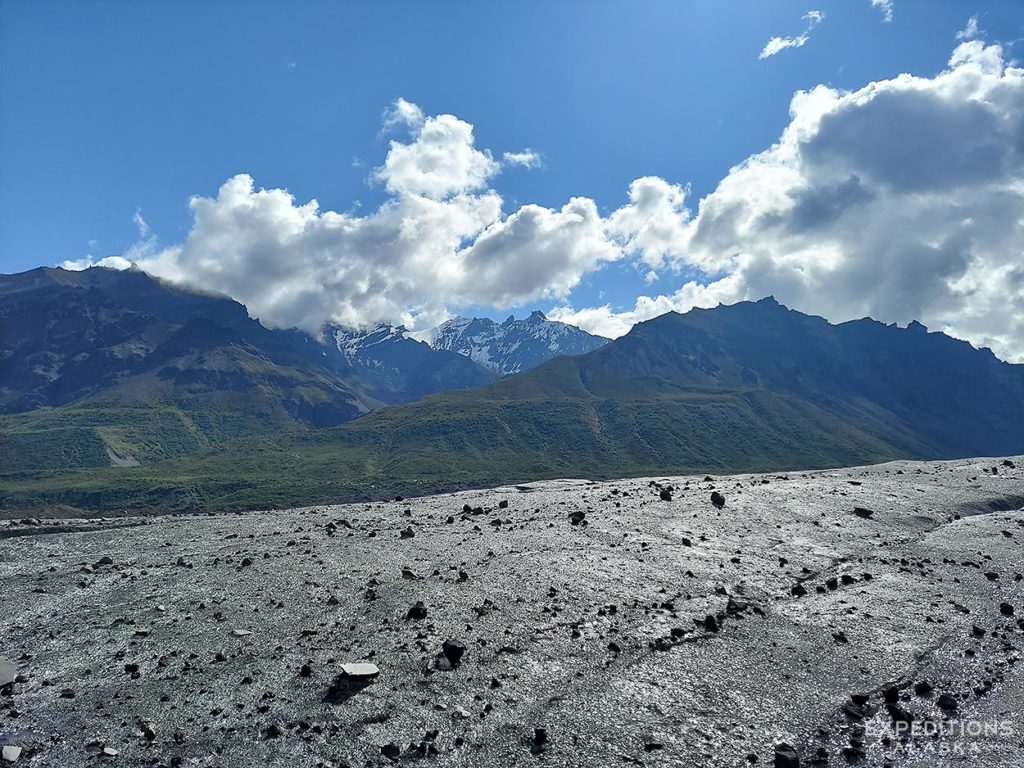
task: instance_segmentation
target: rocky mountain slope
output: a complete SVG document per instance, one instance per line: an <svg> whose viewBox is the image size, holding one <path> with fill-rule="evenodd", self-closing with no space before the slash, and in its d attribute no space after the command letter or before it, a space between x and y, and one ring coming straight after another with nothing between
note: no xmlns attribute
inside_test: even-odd
<svg viewBox="0 0 1024 768"><path fill-rule="evenodd" d="M516 320L512 315L500 324L486 318L469 318L459 317L448 320L429 334L431 346L436 349L452 351L469 358L491 371L501 375L520 373L558 356L583 354L598 348L609 341L567 324L548 320L542 312L536 310L523 320Z"/></svg>
<svg viewBox="0 0 1024 768"><path fill-rule="evenodd" d="M438 766L643 766L844 765L911 767L975 765L1014 768L1024 762L1024 682L1020 661L1024 604L1024 474L1021 457L765 475L664 477L606 482L554 481L400 501L246 514L79 520L12 520L0 525L0 657L0 745L17 751L16 766L149 765Z"/></svg>

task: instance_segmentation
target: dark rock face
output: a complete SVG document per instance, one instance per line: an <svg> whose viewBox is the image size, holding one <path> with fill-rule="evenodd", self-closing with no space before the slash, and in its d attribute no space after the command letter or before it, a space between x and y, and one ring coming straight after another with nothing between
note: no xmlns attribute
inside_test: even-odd
<svg viewBox="0 0 1024 768"><path fill-rule="evenodd" d="M924 767L901 762L896 744L923 755L932 736L883 741L880 735L901 725L1004 718L1024 733L1019 657L1024 635L1016 610L1024 596L1022 512L1007 499L1024 498L1021 470L983 474L989 461L905 463L774 476L716 477L728 504L715 509L699 476L660 479L674 489L672 504L662 502L648 478L599 483L566 480L416 499L254 513L109 519L0 519L0 653L1 744L23 748L19 762L55 768L114 763L129 768L215 763L226 768L281 764L482 766L677 765L843 765ZM962 746L980 749L985 768L1015 768L1024 762L1020 740L968 736ZM849 513L855 505L880 510L871 520ZM587 527L567 524L574 512L586 512ZM412 523L417 536L403 540L399 532Z"/></svg>

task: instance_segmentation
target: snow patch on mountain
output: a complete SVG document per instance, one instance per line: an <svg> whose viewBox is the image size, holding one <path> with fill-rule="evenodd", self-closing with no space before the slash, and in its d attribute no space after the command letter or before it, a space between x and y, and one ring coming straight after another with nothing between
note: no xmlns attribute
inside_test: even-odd
<svg viewBox="0 0 1024 768"><path fill-rule="evenodd" d="M595 336L568 324L548 320L542 312L536 310L525 319L517 320L512 315L501 323L485 318L455 317L422 337L434 348L449 350L468 357L483 366L502 375L518 373L534 367L555 356L584 354L605 344L607 339Z"/></svg>

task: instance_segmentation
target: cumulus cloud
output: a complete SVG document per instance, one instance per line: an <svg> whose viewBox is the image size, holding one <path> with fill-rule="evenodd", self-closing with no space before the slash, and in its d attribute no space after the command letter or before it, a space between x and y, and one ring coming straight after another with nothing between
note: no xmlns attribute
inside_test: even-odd
<svg viewBox="0 0 1024 768"><path fill-rule="evenodd" d="M886 22L891 22L893 18L894 4L893 0L871 0L871 5L880 9L883 15L883 20Z"/></svg>
<svg viewBox="0 0 1024 768"><path fill-rule="evenodd" d="M685 255L681 249L686 241L686 226L691 214L685 205L689 189L669 182L658 177L647 176L633 181L630 185L628 195L630 201L608 217L608 231L621 245L627 254L636 256L653 269L659 268L668 261L680 261Z"/></svg>
<svg viewBox="0 0 1024 768"><path fill-rule="evenodd" d="M539 153L529 147L519 152L507 152L503 153L503 158L506 164L517 165L530 169L531 168L541 167L542 159Z"/></svg>
<svg viewBox="0 0 1024 768"><path fill-rule="evenodd" d="M378 209L365 215L322 210L316 199L301 204L287 190L258 188L252 177L241 173L225 182L214 197L195 196L188 204L194 221L184 243L141 255L136 261L144 270L164 278L229 294L246 304L252 313L270 326L298 326L315 333L326 320L354 326L383 321L419 328L446 320L449 309L482 304L506 309L534 299L565 297L587 273L624 254L607 232L594 200L573 197L560 210L528 204L506 215L501 197L488 184L501 167L488 150L475 147L472 125L451 115L426 116L417 106L400 98L384 116L388 130L405 129L408 141L392 140L383 164L373 172L390 196Z"/></svg>
<svg viewBox="0 0 1024 768"><path fill-rule="evenodd" d="M397 195L420 195L435 199L442 199L459 192L472 192L484 188L500 167L487 150L481 151L474 146L473 126L455 116L445 114L424 118L420 109L399 98L394 109L412 130L412 140L406 144L393 139L383 165L375 170L375 177L384 183L388 191Z"/></svg>
<svg viewBox="0 0 1024 768"><path fill-rule="evenodd" d="M807 22L804 32L794 37L771 37L759 54L759 59L765 59L775 55L788 48L800 48L809 41L811 31L824 20L824 13L817 10L810 10L802 18Z"/></svg>
<svg viewBox="0 0 1024 768"><path fill-rule="evenodd" d="M640 298L633 309L618 313L607 307L575 310L564 305L551 314L608 335L665 309L683 310L773 294L787 305L840 321L866 316L901 324L915 319L1013 359L1024 360L1024 142L1024 69L1005 65L1001 47L971 40L956 47L946 70L931 78L903 75L847 93L823 86L794 95L789 122L777 144L734 167L682 228L678 241L663 250L683 266L697 267L705 276L672 295Z"/></svg>
<svg viewBox="0 0 1024 768"><path fill-rule="evenodd" d="M569 323L595 334L609 338L617 338L627 333L637 323L649 320L671 311L685 312L695 307L711 308L720 304L734 303L744 298L744 291L735 278L727 277L708 285L701 284L695 281L686 282L678 291L668 295L638 296L632 309L617 312L609 305L576 309L566 305L557 306L546 314L549 319Z"/></svg>
<svg viewBox="0 0 1024 768"><path fill-rule="evenodd" d="M96 266L110 269L123 270L133 267L133 262L128 259L118 255L107 256L99 259L94 259L91 254L76 260L66 260L59 263L58 267L71 271L81 271Z"/></svg>

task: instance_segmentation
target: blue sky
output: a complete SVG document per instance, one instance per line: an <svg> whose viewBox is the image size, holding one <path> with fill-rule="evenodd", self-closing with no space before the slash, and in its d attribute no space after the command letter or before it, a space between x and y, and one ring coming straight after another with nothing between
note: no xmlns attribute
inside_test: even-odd
<svg viewBox="0 0 1024 768"><path fill-rule="evenodd" d="M324 211L373 212L389 195L385 184L367 180L383 162L393 136L382 131L382 114L400 96L419 106L427 116L449 113L472 125L476 146L500 155L530 147L544 159L539 169L507 165L489 182L501 195L505 215L527 202L558 210L573 195L590 198L604 216L625 204L630 182L649 175L691 188L686 204L692 211L738 163L776 143L788 123L792 94L821 84L852 91L905 72L931 78L944 69L970 16L976 16L985 40L1002 43L1006 62L1022 52L1024 3L893 0L891 22L871 0L803 1L422 3L244 3L6 2L0 5L0 270L7 272L124 252L140 239L134 216L138 210L162 247L184 241L191 227L190 196L215 197L221 184L238 173L250 174L256 187L287 189L300 204L316 197ZM554 306L630 308L639 294L668 294L701 270L694 262L654 271L632 259L612 259L584 273L567 296L531 295L510 309L518 314ZM761 60L758 55L771 37L799 36L812 9L824 15L803 44ZM502 316L510 307L464 301L457 309Z"/></svg>

